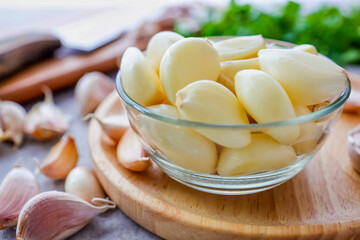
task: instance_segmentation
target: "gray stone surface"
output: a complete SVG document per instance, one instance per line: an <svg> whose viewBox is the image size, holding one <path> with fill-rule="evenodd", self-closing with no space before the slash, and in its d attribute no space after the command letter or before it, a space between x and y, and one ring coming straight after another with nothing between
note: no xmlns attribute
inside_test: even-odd
<svg viewBox="0 0 360 240"><path fill-rule="evenodd" d="M110 210L96 217L80 231L68 239L75 240L83 240L102 239L106 240L119 239L143 239L147 240L154 239L159 239L155 235L138 225L130 219L118 209ZM54 96L55 103L66 113L72 117L69 132L75 139L79 154L79 158L78 165L85 166L93 168L89 151L88 142L88 123L82 122L79 110L73 95L73 89L71 88L56 93ZM41 161L45 158L51 146L59 140L57 139L45 142L38 142L33 140L28 137L23 145L19 150L15 151L11 144L3 143L0 144L0 182L4 178L8 171L10 171L14 163L17 159L22 158L21 165L26 167L31 170L36 170L36 165L32 157L37 157ZM41 174L37 174L36 177L40 185L42 191L57 190L64 191L64 181L54 181ZM15 228L10 229L0 230L0 240L15 239ZM27 110L36 102L42 100L40 99L32 103L26 105Z"/></svg>

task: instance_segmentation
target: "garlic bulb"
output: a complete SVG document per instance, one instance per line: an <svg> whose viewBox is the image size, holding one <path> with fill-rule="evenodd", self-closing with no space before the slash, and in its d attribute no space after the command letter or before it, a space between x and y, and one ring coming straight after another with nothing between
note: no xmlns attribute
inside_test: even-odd
<svg viewBox="0 0 360 240"><path fill-rule="evenodd" d="M66 134L68 135L64 135L60 141L52 147L49 153L44 161L41 166L38 162L39 169L43 174L52 179L65 179L70 171L75 167L78 159L78 155L74 139L70 135Z"/></svg>
<svg viewBox="0 0 360 240"><path fill-rule="evenodd" d="M113 141L117 143L126 130L130 127L130 125L126 115L124 113L116 115L113 115L102 118L101 119L94 114L91 113L84 117L85 121L89 119L95 119L101 126L103 130Z"/></svg>
<svg viewBox="0 0 360 240"><path fill-rule="evenodd" d="M19 166L15 166L5 177L0 186L0 230L10 227L16 226L17 221L20 211L27 201L34 196L41 192L38 184L33 173L27 169Z"/></svg>
<svg viewBox="0 0 360 240"><path fill-rule="evenodd" d="M133 171L143 171L147 169L151 164L150 159L147 155L147 153L142 146L140 141L134 131L130 127L125 133L121 139L118 145L117 150L117 158L120 163L126 168Z"/></svg>
<svg viewBox="0 0 360 240"><path fill-rule="evenodd" d="M105 199L95 199L103 204L99 206L95 206L85 201L78 197L68 193L54 191L50 191L39 194L28 201L22 209L19 216L16 232L16 236L18 239L35 240L39 239L44 240L56 239L58 240L65 239L77 232L87 224L91 219L99 214L117 206L114 203Z"/></svg>
<svg viewBox="0 0 360 240"><path fill-rule="evenodd" d="M94 171L82 166L78 166L71 170L66 178L64 187L65 191L79 197L84 200L90 203L93 198L105 198L105 194L94 172Z"/></svg>
<svg viewBox="0 0 360 240"><path fill-rule="evenodd" d="M81 112L82 116L83 116L94 111L100 103L109 94L114 90L114 84L111 79L106 75L100 72L90 72L81 77L75 87L75 98L79 105Z"/></svg>
<svg viewBox="0 0 360 240"><path fill-rule="evenodd" d="M51 90L47 87L43 89L45 96L45 101L35 104L28 113L25 119L24 126L24 132L30 135L37 140L46 140L51 139L55 137L64 133L68 129L69 125L69 116L66 115L54 104Z"/></svg>
<svg viewBox="0 0 360 240"><path fill-rule="evenodd" d="M26 113L25 109L20 105L14 102L8 101L0 101L0 141L4 141L9 140L13 142L16 147L20 145L24 139L23 126Z"/></svg>

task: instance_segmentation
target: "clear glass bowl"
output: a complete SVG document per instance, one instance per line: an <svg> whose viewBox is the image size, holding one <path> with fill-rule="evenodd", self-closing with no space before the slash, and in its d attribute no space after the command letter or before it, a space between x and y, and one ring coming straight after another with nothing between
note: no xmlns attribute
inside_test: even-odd
<svg viewBox="0 0 360 240"><path fill-rule="evenodd" d="M342 111L345 102L349 96L351 87L349 79L346 89L338 96L326 104L318 106L319 110L306 115L284 121L259 124L238 125L226 124L216 124L195 122L175 118L159 114L137 103L127 95L122 86L121 76L119 71L116 81L116 88L120 96L131 126L140 138L145 149L153 160L168 176L181 183L195 189L206 192L225 195L239 195L255 193L275 187L283 183L291 178L301 171L321 148L337 122ZM278 169L245 175L226 177L215 174L208 174L200 173L185 169L172 162L170 157L166 156L160 148L166 148L166 144L162 146L156 145L151 137L142 129L141 122L138 120L145 116L166 129L168 126L174 129L182 127L194 129L215 129L222 132L238 130L249 130L253 133L257 133L272 129L279 129L294 125L298 125L302 128L306 128L310 123L314 128L309 132L310 136L306 136L302 138L303 142L298 142L292 146L297 150L297 160L285 167ZM286 48L295 46L289 43L273 40L267 40L267 43L276 44L276 46Z"/></svg>

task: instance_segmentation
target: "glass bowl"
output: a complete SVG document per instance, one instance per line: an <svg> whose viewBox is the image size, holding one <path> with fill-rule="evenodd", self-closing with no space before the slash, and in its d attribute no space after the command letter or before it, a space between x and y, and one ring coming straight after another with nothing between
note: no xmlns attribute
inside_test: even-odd
<svg viewBox="0 0 360 240"><path fill-rule="evenodd" d="M171 178L185 185L198 190L210 193L226 195L241 195L259 192L276 187L293 177L303 169L321 148L337 122L342 111L345 102L349 96L351 88L349 78L347 82L347 87L341 94L325 104L315 106L318 110L306 115L283 121L269 123L240 125L202 123L175 118L159 114L139 104L127 95L122 86L121 74L119 72L116 79L116 88L120 96L131 126L140 138L145 149L154 162ZM293 125L298 125L300 129L312 127L305 136L300 136L299 141L292 145L296 151L297 159L290 164L279 169L243 175L226 177L215 174L208 174L192 171L184 168L174 163L169 156L164 153L170 145L173 137L175 142L174 132L178 129L209 129L221 132L247 130L253 133L259 133L271 130L286 131L286 128ZM148 119L166 132L168 128L172 130L169 134L168 142L161 145L144 129L140 120L145 118ZM266 39L267 43L274 44L278 47L286 48L294 46L290 43Z"/></svg>

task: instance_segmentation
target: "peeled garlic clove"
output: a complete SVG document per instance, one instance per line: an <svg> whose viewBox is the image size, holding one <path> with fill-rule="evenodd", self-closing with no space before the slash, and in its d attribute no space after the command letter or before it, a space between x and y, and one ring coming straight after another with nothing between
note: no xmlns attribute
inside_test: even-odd
<svg viewBox="0 0 360 240"><path fill-rule="evenodd" d="M26 116L24 124L24 132L30 135L37 140L46 140L51 139L60 135L64 133L68 129L69 125L69 117L63 113L61 109L60 109L54 104L52 94L50 88L44 88L45 96L45 101L35 104L31 109Z"/></svg>
<svg viewBox="0 0 360 240"><path fill-rule="evenodd" d="M319 126L314 122L307 122L299 125L300 127L300 132L299 137L295 144L293 144L293 147L298 155L305 154L309 153L314 150L318 144L319 140L323 134L323 130L321 126ZM312 113L308 107L307 107L298 105L294 107L297 117Z"/></svg>
<svg viewBox="0 0 360 240"><path fill-rule="evenodd" d="M20 145L24 139L23 126L26 113L25 109L20 105L14 102L8 101L0 101L0 141L12 141L16 147Z"/></svg>
<svg viewBox="0 0 360 240"><path fill-rule="evenodd" d="M52 179L65 179L70 171L75 167L78 159L78 155L74 139L69 134L63 136L61 140L56 144L51 149L41 166L39 166L39 169L43 174Z"/></svg>
<svg viewBox="0 0 360 240"><path fill-rule="evenodd" d="M314 122L308 122L300 124L300 134L298 139L296 142L293 146L297 155L299 155L309 153L314 150L318 144L319 140L323 134L323 130L321 126L319 126ZM310 109L307 107L298 105L294 107L297 118L298 117L311 113Z"/></svg>
<svg viewBox="0 0 360 240"><path fill-rule="evenodd" d="M312 54L317 55L317 51L315 47L313 45L307 44L303 44L301 45L295 46L293 49L302 51L307 52Z"/></svg>
<svg viewBox="0 0 360 240"><path fill-rule="evenodd" d="M251 138L251 142L247 147L235 149L233 148L223 148L222 152L221 152L217 169L218 174L222 176L235 176L279 169L285 167L294 162L297 158L295 151L291 146L282 145L270 137L264 134L252 134Z"/></svg>
<svg viewBox="0 0 360 240"><path fill-rule="evenodd" d="M94 119L101 125L101 126L103 130L113 141L117 143L119 141L121 137L130 126L129 122L125 114L121 114L108 116L100 119L94 114L89 114L83 118L85 119L83 120Z"/></svg>
<svg viewBox="0 0 360 240"><path fill-rule="evenodd" d="M91 203L93 198L105 198L105 194L94 172L94 171L82 166L78 166L71 170L66 178L64 186L66 192L75 195L88 202Z"/></svg>
<svg viewBox="0 0 360 240"><path fill-rule="evenodd" d="M281 121L296 117L294 108L286 92L278 82L268 74L259 70L244 70L237 73L235 77L235 88L237 96L249 114L259 123L264 123ZM299 126L294 125L275 128L271 128L265 131L268 134L278 141L283 144L291 144L295 142L299 136Z"/></svg>
<svg viewBox="0 0 360 240"><path fill-rule="evenodd" d="M151 66L154 68L157 73L159 72L160 64L162 58L166 50L173 44L179 40L183 39L184 37L174 32L168 31L164 31L156 34L151 38L147 46L146 53L146 58Z"/></svg>
<svg viewBox="0 0 360 240"><path fill-rule="evenodd" d="M248 59L229 61L221 62L221 70L217 82L223 85L233 92L235 94L234 78L237 72L247 69L259 69L259 67L258 58L251 58L253 59Z"/></svg>
<svg viewBox="0 0 360 240"><path fill-rule="evenodd" d="M150 66L142 52L137 48L133 47L129 47L125 52L122 57L120 70L121 72L122 84L125 91L131 98L143 106L147 106L159 103L164 100L164 94L161 88L159 78L154 69Z"/></svg>
<svg viewBox="0 0 360 240"><path fill-rule="evenodd" d="M221 73L225 74L228 78L233 79L235 78L236 73L242 70L249 69L260 69L259 64L258 58L250 58L252 59L248 59L229 61L221 62Z"/></svg>
<svg viewBox="0 0 360 240"><path fill-rule="evenodd" d="M177 92L176 105L179 111L185 119L193 121L224 124L248 124L249 122L245 110L233 93L225 87L219 83L207 80L201 80L192 83ZM250 141L250 131L246 130L240 130L230 129L226 130L222 129L216 129L200 128L195 130L219 145L227 147L239 148L248 145Z"/></svg>
<svg viewBox="0 0 360 240"><path fill-rule="evenodd" d="M311 105L320 103L341 93L347 87L347 74L345 70L327 58L301 51L290 49L265 49L259 51L259 61L261 70L265 71L277 80L281 84L288 94L294 105Z"/></svg>
<svg viewBox="0 0 360 240"><path fill-rule="evenodd" d="M28 240L37 239L45 240L56 239L58 240L67 238L77 232L87 224L94 217L112 208L116 208L115 204L103 198L103 204L100 206L95 206L85 201L78 197L68 193L53 191L49 191L37 195L28 201L22 209L19 216L16 233L16 237L19 239L24 239Z"/></svg>
<svg viewBox="0 0 360 240"><path fill-rule="evenodd" d="M178 126L154 119L148 117L140 114L139 119L140 132L148 139L148 143L154 145L167 157L176 164L186 169L198 172L207 173L213 173L216 167L217 161L217 149L215 143L214 143L192 129L187 127ZM181 118L180 114L175 107L168 105L162 104L149 107L149 109L159 114L177 118Z"/></svg>
<svg viewBox="0 0 360 240"><path fill-rule="evenodd" d="M134 131L130 127L122 137L118 145L117 150L117 158L121 165L130 170L135 171L143 171L147 169L151 164L150 159L147 155L146 151L142 146L140 141Z"/></svg>
<svg viewBox="0 0 360 240"><path fill-rule="evenodd" d="M221 61L237 60L247 58L256 57L259 50L265 48L265 42L264 38L260 35L253 36L244 36L236 37L217 42L214 45L219 54L220 60Z"/></svg>
<svg viewBox="0 0 360 240"><path fill-rule="evenodd" d="M75 87L75 96L76 100L79 105L81 111L82 117L89 113L93 112L97 107L105 98L107 96L114 90L114 84L112 80L106 75L100 72L90 72L81 77Z"/></svg>
<svg viewBox="0 0 360 240"><path fill-rule="evenodd" d="M216 81L220 71L220 66L218 54L217 52L210 42L202 38L187 38L178 41L168 48L163 57L160 66L160 78L165 94L172 104L175 105L177 91L183 88L193 82L204 79Z"/></svg>
<svg viewBox="0 0 360 240"><path fill-rule="evenodd" d="M20 211L27 201L31 198L41 192L40 191L39 186L35 177L33 173L27 169L19 166L15 166L5 177L0 186L0 230L7 228L16 226L17 221Z"/></svg>
<svg viewBox="0 0 360 240"><path fill-rule="evenodd" d="M360 125L357 126L349 131L348 134L348 149L349 157L353 167L356 171L360 173Z"/></svg>

